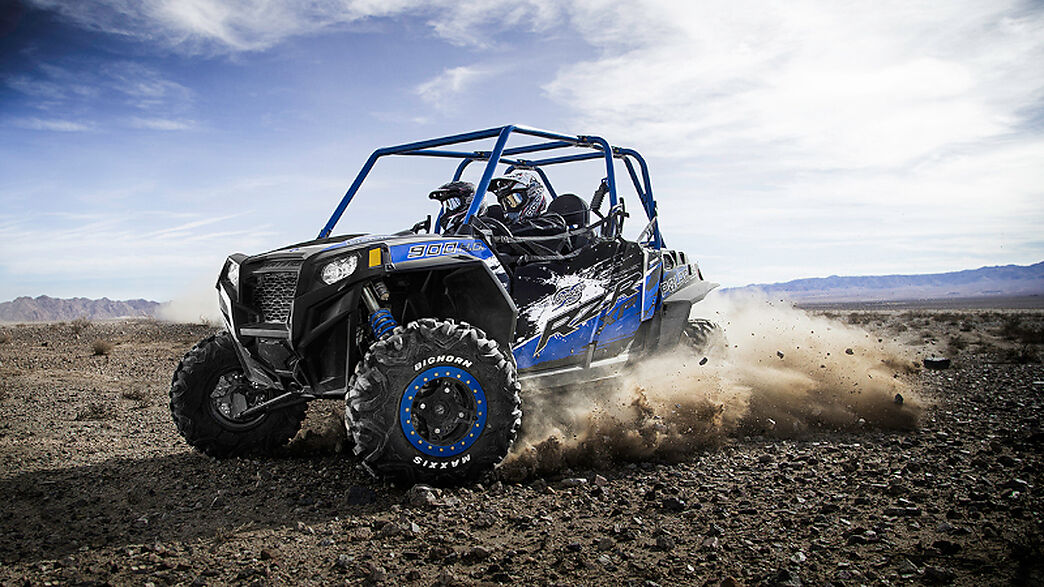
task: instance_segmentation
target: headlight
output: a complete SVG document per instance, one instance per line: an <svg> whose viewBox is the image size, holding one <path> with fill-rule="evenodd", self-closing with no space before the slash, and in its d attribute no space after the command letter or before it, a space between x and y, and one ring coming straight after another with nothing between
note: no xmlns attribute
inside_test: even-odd
<svg viewBox="0 0 1044 587"><path fill-rule="evenodd" d="M235 261L229 258L226 276L227 278L234 288L238 290L239 284L239 273L240 265Z"/></svg>
<svg viewBox="0 0 1044 587"><path fill-rule="evenodd" d="M322 268L321 275L322 281L328 285L330 285L346 278L354 272L358 264L358 258L354 255L340 258L327 264Z"/></svg>

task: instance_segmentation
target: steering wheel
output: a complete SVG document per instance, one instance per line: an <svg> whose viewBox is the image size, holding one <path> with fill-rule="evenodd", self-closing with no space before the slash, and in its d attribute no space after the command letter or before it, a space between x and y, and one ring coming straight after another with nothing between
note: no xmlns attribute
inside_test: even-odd
<svg viewBox="0 0 1044 587"><path fill-rule="evenodd" d="M472 220L489 229L494 236L503 237L512 237L513 235L503 222L491 217L482 217L474 216Z"/></svg>

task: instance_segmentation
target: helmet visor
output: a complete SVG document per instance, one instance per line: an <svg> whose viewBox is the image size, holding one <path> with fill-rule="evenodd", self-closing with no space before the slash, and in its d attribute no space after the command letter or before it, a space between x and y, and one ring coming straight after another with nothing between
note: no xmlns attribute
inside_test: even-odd
<svg viewBox="0 0 1044 587"><path fill-rule="evenodd" d="M442 201L442 205L444 213L450 213L458 211L463 207L463 199L456 196L452 196L447 198Z"/></svg>
<svg viewBox="0 0 1044 587"><path fill-rule="evenodd" d="M519 210L525 202L525 195L527 190L524 188L518 188L510 191L505 190L497 193L498 200L505 210L513 212Z"/></svg>

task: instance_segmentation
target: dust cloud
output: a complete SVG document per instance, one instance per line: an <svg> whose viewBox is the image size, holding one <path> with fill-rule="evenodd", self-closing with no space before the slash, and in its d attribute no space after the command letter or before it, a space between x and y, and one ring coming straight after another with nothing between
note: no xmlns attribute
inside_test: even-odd
<svg viewBox="0 0 1044 587"><path fill-rule="evenodd" d="M909 377L914 371L913 352L858 328L795 308L791 304L748 294L713 294L693 308L692 318L708 318L723 327L725 340L699 353L688 345L637 365L616 383L597 383L566 391L526 389L523 395L523 430L502 468L505 475L518 478L557 471L565 467L603 467L621 462L647 460L676 461L696 451L712 448L735 436L797 437L815 431L858 431L870 429L910 429L916 427L923 402L917 396Z"/></svg>
<svg viewBox="0 0 1044 587"><path fill-rule="evenodd" d="M209 274L195 279L176 295L174 299L161 305L157 312L157 318L171 322L192 323L202 323L218 325L222 322L215 285L216 279L214 275Z"/></svg>

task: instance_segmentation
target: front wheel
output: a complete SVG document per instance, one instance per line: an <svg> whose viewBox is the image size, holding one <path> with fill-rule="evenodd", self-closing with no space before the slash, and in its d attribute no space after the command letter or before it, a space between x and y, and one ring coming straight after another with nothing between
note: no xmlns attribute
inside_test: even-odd
<svg viewBox="0 0 1044 587"><path fill-rule="evenodd" d="M356 369L346 400L346 424L365 467L376 476L407 484L417 483L454 484L474 481L504 458L516 436L521 420L520 386L511 357L481 331L467 324L447 320L421 319L396 329L391 336L374 344Z"/></svg>
<svg viewBox="0 0 1044 587"><path fill-rule="evenodd" d="M213 457L239 456L249 454L269 454L292 438L298 431L304 418L306 408L304 404L294 405L250 418L238 417L241 412L270 398L271 390L255 388L246 380L234 347L235 342L226 331L198 342L185 356L174 373L170 394L170 407L177 429L191 446Z"/></svg>

